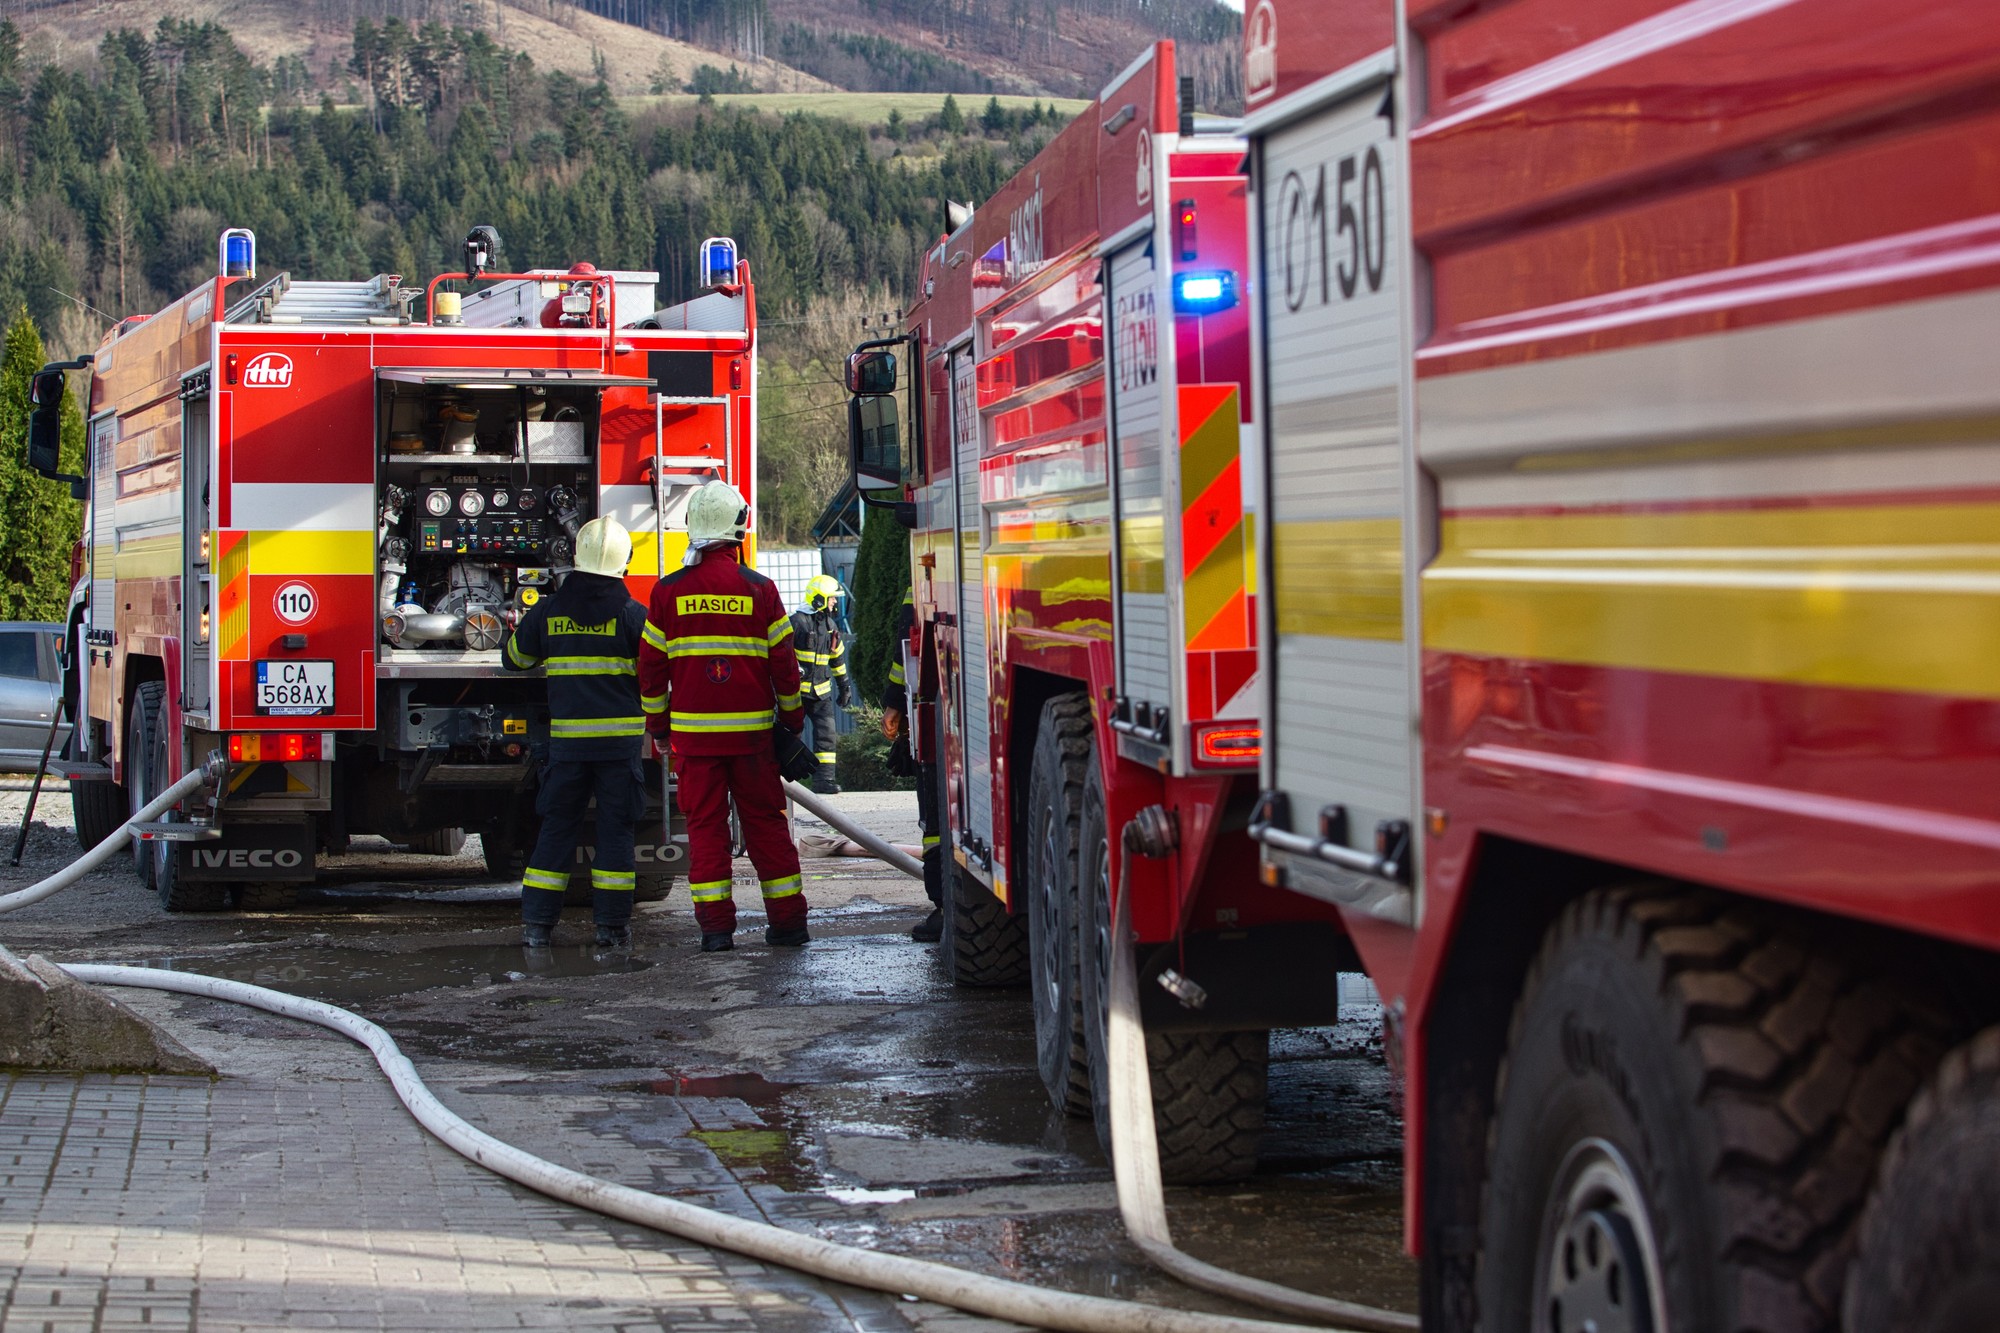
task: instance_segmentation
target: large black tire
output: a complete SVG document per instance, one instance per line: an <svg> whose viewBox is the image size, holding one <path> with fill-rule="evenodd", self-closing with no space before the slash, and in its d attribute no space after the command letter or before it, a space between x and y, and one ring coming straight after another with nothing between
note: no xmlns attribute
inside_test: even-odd
<svg viewBox="0 0 2000 1333"><path fill-rule="evenodd" d="M652 870L640 869L637 874L635 892L635 902L646 903L665 901L670 895L677 878L676 873L669 870Z"/></svg>
<svg viewBox="0 0 2000 1333"><path fill-rule="evenodd" d="M1077 852L1085 787L1094 757L1091 711L1087 694L1079 692L1051 699L1042 710L1028 792L1023 888L1030 941L1030 985L1039 1074L1055 1108L1073 1115L1091 1114L1089 1059L1085 1041L1077 938L1078 868Z"/></svg>
<svg viewBox="0 0 2000 1333"><path fill-rule="evenodd" d="M497 879L519 881L525 868L529 846L518 834L491 828L481 831L482 854L486 872Z"/></svg>
<svg viewBox="0 0 2000 1333"><path fill-rule="evenodd" d="M410 838L406 844L407 851L414 854L443 857L455 857L460 853L466 840L465 829L457 827L449 827L427 831Z"/></svg>
<svg viewBox="0 0 2000 1333"><path fill-rule="evenodd" d="M1819 1333L1833 1329L1860 1208L1884 1142L1940 1049L1941 1013L1875 976L1800 919L1680 886L1652 884L1593 892L1571 904L1549 930L1516 1006L1489 1134L1476 1285L1482 1333L1655 1330L1665 1333Z"/></svg>
<svg viewBox="0 0 2000 1333"><path fill-rule="evenodd" d="M1950 1053L1914 1103L1885 1155L1880 1182L1863 1218L1858 1255L1846 1279L1846 1327L1856 1333L1986 1333L2000 1328L2000 1028L1996 1026Z"/></svg>
<svg viewBox="0 0 2000 1333"><path fill-rule="evenodd" d="M1243 1179L1254 1172L1265 1120L1269 1033L1262 1031L1146 1034L1146 1048L1162 1179L1169 1184L1207 1184ZM1105 1158L1111 1157L1108 1039L1112 899L1106 814L1101 777L1092 764L1086 785L1079 847L1080 887L1077 918L1082 1002L1093 1121Z"/></svg>
<svg viewBox="0 0 2000 1333"><path fill-rule="evenodd" d="M149 700L152 716L157 720L164 700L164 682L143 682L135 689L127 704L126 723L123 735L125 784L127 807L120 822L129 820L154 799L159 789L153 785L155 777L150 760L150 734L147 721ZM153 847L133 833L130 837L133 870L148 893L155 890Z"/></svg>
<svg viewBox="0 0 2000 1333"><path fill-rule="evenodd" d="M957 987L986 988L1019 986L1028 979L1029 957L1026 915L1012 915L989 889L947 859L943 915L943 959L948 980Z"/></svg>
<svg viewBox="0 0 2000 1333"><path fill-rule="evenodd" d="M296 905L300 892L305 886L300 882L263 882L240 883L233 886L230 894L238 910L275 911L288 909Z"/></svg>
<svg viewBox="0 0 2000 1333"><path fill-rule="evenodd" d="M136 841L137 855L146 867L145 876L163 908L170 913L219 911L227 905L228 893L226 884L187 882L180 873L176 844L160 840ZM133 711L138 752L143 756L144 781L133 780L134 800L143 788L145 802L151 800L170 785L171 748L176 739L168 734L165 685L161 681L142 682L135 692ZM169 812L160 818L170 820L178 817Z"/></svg>
<svg viewBox="0 0 2000 1333"><path fill-rule="evenodd" d="M117 831L129 815L125 787L112 781L83 781L71 780L70 797L76 834L80 846L86 850L93 848ZM73 734L65 752L72 758L78 757L80 725Z"/></svg>

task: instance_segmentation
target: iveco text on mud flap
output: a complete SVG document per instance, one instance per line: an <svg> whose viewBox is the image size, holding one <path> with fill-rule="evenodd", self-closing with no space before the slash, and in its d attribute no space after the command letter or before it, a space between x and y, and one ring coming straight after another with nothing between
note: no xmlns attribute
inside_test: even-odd
<svg viewBox="0 0 2000 1333"><path fill-rule="evenodd" d="M201 756L219 750L233 767L221 793L164 821L299 823L315 850L342 851L361 832L443 854L478 830L493 873L508 875L535 826L536 756L548 739L545 694L539 675L503 677L498 654L511 624L566 577L577 528L595 515L616 516L635 537L626 583L640 601L683 553L685 496L709 477L755 492L755 300L748 267L722 239L704 247L703 285L690 300L656 309L657 274L573 268L506 274L481 266L489 248L468 247L468 271L412 288L392 274L354 282L256 278L252 237L235 231L219 256L218 276L156 314L119 323L93 357L87 593L75 604L76 691L85 704L74 757L79 836L94 842ZM156 849L136 851L134 864L170 911L221 907L226 897L201 885L242 865L202 863ZM671 782L648 760L649 821L661 825ZM651 882L641 875L642 896L665 892L672 850L662 842Z"/></svg>
<svg viewBox="0 0 2000 1333"><path fill-rule="evenodd" d="M314 877L317 846L313 824L304 820L282 822L225 821L218 825L219 835L211 840L173 844L173 854L179 863L179 873L191 882L310 882Z"/></svg>

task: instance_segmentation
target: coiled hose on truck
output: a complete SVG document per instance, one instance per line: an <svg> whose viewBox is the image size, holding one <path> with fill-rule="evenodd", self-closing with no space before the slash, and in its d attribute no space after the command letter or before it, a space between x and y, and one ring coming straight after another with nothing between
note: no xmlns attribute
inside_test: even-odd
<svg viewBox="0 0 2000 1333"><path fill-rule="evenodd" d="M929 1262L846 1246L616 1184L548 1162L476 1129L440 1103L386 1030L344 1008L244 983L180 971L98 964L68 964L64 969L81 982L158 990L223 1000L330 1028L368 1048L404 1106L427 1131L468 1160L549 1197L693 1241L851 1285L935 1301L966 1311L1071 1333L1316 1333L1306 1326L1187 1312L1039 1288ZM1133 1237L1157 1264L1179 1273L1162 1255L1178 1257L1210 1287L1272 1305L1272 1292L1289 1302L1322 1302L1354 1313L1345 1326L1353 1333L1413 1329L1416 1322L1406 1316L1322 1299L1203 1265L1173 1248L1167 1232L1154 1147L1150 1194L1158 1224ZM1151 1138L1152 1116L1142 1037L1137 1028L1136 982L1127 963L1122 1022L1119 996L1113 994L1112 1104L1145 1114L1143 1127L1114 1123L1114 1158L1122 1166ZM129 844L129 826L157 818L181 800L218 779L225 766L215 757L183 777L69 867L30 887L0 897L0 915L36 903L68 887ZM806 808L906 873L922 878L921 864L788 783ZM1128 1227L1134 1224L1121 1169L1119 1192ZM1135 1040L1139 1094L1133 1094L1129 1067ZM1149 1192L1143 1185L1132 1196L1143 1209ZM1299 1309L1310 1317L1324 1318L1318 1310Z"/></svg>

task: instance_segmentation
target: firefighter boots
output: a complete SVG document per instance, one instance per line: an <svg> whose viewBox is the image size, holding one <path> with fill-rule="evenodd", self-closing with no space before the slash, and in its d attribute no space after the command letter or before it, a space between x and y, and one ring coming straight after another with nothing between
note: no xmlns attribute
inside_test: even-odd
<svg viewBox="0 0 2000 1333"><path fill-rule="evenodd" d="M811 941L808 929L803 925L788 927L771 926L767 928L765 935L767 945L775 947L800 947Z"/></svg>
<svg viewBox="0 0 2000 1333"><path fill-rule="evenodd" d="M535 949L546 949L552 945L553 929L552 925L536 922L524 923L522 935L522 944L524 948Z"/></svg>
<svg viewBox="0 0 2000 1333"><path fill-rule="evenodd" d="M912 940L921 943L935 943L941 940L943 926L941 910L934 907L925 919L910 929L909 935Z"/></svg>
<svg viewBox="0 0 2000 1333"><path fill-rule="evenodd" d="M631 947L631 931L629 925L600 924L596 926L595 944L598 949L619 949Z"/></svg>
<svg viewBox="0 0 2000 1333"><path fill-rule="evenodd" d="M704 953L724 952L733 950L733 934L726 932L710 932L702 934L701 949Z"/></svg>

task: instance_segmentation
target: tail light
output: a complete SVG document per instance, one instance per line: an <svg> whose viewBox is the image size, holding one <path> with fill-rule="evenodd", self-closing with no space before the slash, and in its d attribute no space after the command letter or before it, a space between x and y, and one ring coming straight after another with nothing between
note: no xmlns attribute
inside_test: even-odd
<svg viewBox="0 0 2000 1333"><path fill-rule="evenodd" d="M283 733L263 732L232 734L229 739L229 756L232 763L317 761L327 756L331 748L324 733Z"/></svg>
<svg viewBox="0 0 2000 1333"><path fill-rule="evenodd" d="M1261 759L1261 727L1236 724L1224 724L1197 728L1195 734L1195 754L1200 763L1218 765L1244 765L1256 763Z"/></svg>

